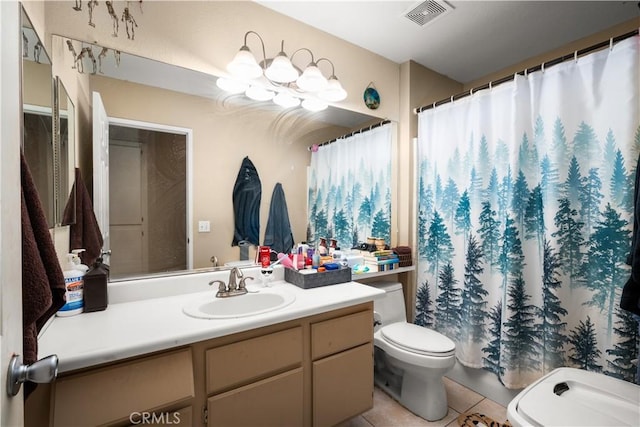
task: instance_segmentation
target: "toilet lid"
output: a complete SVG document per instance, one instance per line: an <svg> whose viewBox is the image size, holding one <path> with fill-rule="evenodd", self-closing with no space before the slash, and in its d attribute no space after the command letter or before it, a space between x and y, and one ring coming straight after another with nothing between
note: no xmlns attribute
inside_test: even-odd
<svg viewBox="0 0 640 427"><path fill-rule="evenodd" d="M381 335L388 341L408 351L426 355L444 357L455 354L455 343L447 337L433 330L410 323L398 322L381 328Z"/></svg>
<svg viewBox="0 0 640 427"><path fill-rule="evenodd" d="M514 400L510 407L515 409L515 417L521 418L520 425L534 425L591 426L637 426L640 421L640 386L599 373L590 372L574 368L563 368L555 370L523 390Z"/></svg>

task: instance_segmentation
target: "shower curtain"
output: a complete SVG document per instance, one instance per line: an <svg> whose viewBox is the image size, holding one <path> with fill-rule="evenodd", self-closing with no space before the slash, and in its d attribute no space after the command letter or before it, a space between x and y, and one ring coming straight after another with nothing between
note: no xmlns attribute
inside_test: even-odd
<svg viewBox="0 0 640 427"><path fill-rule="evenodd" d="M629 313L618 308L621 290L631 271L625 262L631 246L635 170L640 144L639 37L632 37L603 50L525 75L516 74L513 80L420 113L418 137L418 275L415 323L434 328L456 341L458 361L466 366L492 371L507 388L522 388L558 366L573 366L633 381L638 347L638 326Z"/></svg>
<svg viewBox="0 0 640 427"><path fill-rule="evenodd" d="M343 249L353 247L372 236L381 238L390 243L391 205L391 169L392 135L393 123L388 123L375 128L341 138L332 143L318 147L317 152L312 152L311 163L308 172L308 215L307 242L315 246L321 238L337 239L337 246Z"/></svg>

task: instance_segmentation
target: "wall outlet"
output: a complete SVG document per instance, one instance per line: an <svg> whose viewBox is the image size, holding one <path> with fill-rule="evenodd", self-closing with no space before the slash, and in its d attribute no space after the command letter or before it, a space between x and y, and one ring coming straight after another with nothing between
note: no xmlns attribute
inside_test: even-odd
<svg viewBox="0 0 640 427"><path fill-rule="evenodd" d="M210 221L199 221L198 226L198 232L202 233L203 232L210 232Z"/></svg>

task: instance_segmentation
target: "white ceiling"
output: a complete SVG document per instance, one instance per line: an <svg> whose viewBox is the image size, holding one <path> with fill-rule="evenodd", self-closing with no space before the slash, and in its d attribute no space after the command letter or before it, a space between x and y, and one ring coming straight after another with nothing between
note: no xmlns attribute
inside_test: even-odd
<svg viewBox="0 0 640 427"><path fill-rule="evenodd" d="M324 31L382 56L399 64L412 60L428 68L462 83L467 83L530 58L553 50L574 41L634 18L640 18L640 8L638 1L480 1L447 1L454 9L421 26L403 16L423 1L382 1L360 0L352 1L320 0L286 1L255 0L264 6Z"/></svg>

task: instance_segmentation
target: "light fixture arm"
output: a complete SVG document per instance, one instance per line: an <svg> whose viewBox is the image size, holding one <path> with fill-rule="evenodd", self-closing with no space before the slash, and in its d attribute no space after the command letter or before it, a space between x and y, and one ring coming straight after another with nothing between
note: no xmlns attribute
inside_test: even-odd
<svg viewBox="0 0 640 427"><path fill-rule="evenodd" d="M333 62L327 58L326 58L322 57L324 58L319 58L316 63L317 66L322 60L329 62L332 68L331 74L329 78L336 78L335 73L335 68Z"/></svg>
<svg viewBox="0 0 640 427"><path fill-rule="evenodd" d="M250 30L245 33L244 38L244 44L241 49L245 49L249 50L247 43L247 41L249 34L253 34L258 37L260 41L263 55L263 60L262 64L267 64L266 63L266 55L265 46L264 42L262 38L257 32ZM264 69L264 65L260 66Z"/></svg>
<svg viewBox="0 0 640 427"><path fill-rule="evenodd" d="M307 48L303 47L302 47L293 52L293 53L290 58L293 63L293 59L296 54L301 51L307 51L311 56L311 64L317 65L315 64L317 64L315 60L314 56L311 50Z"/></svg>

